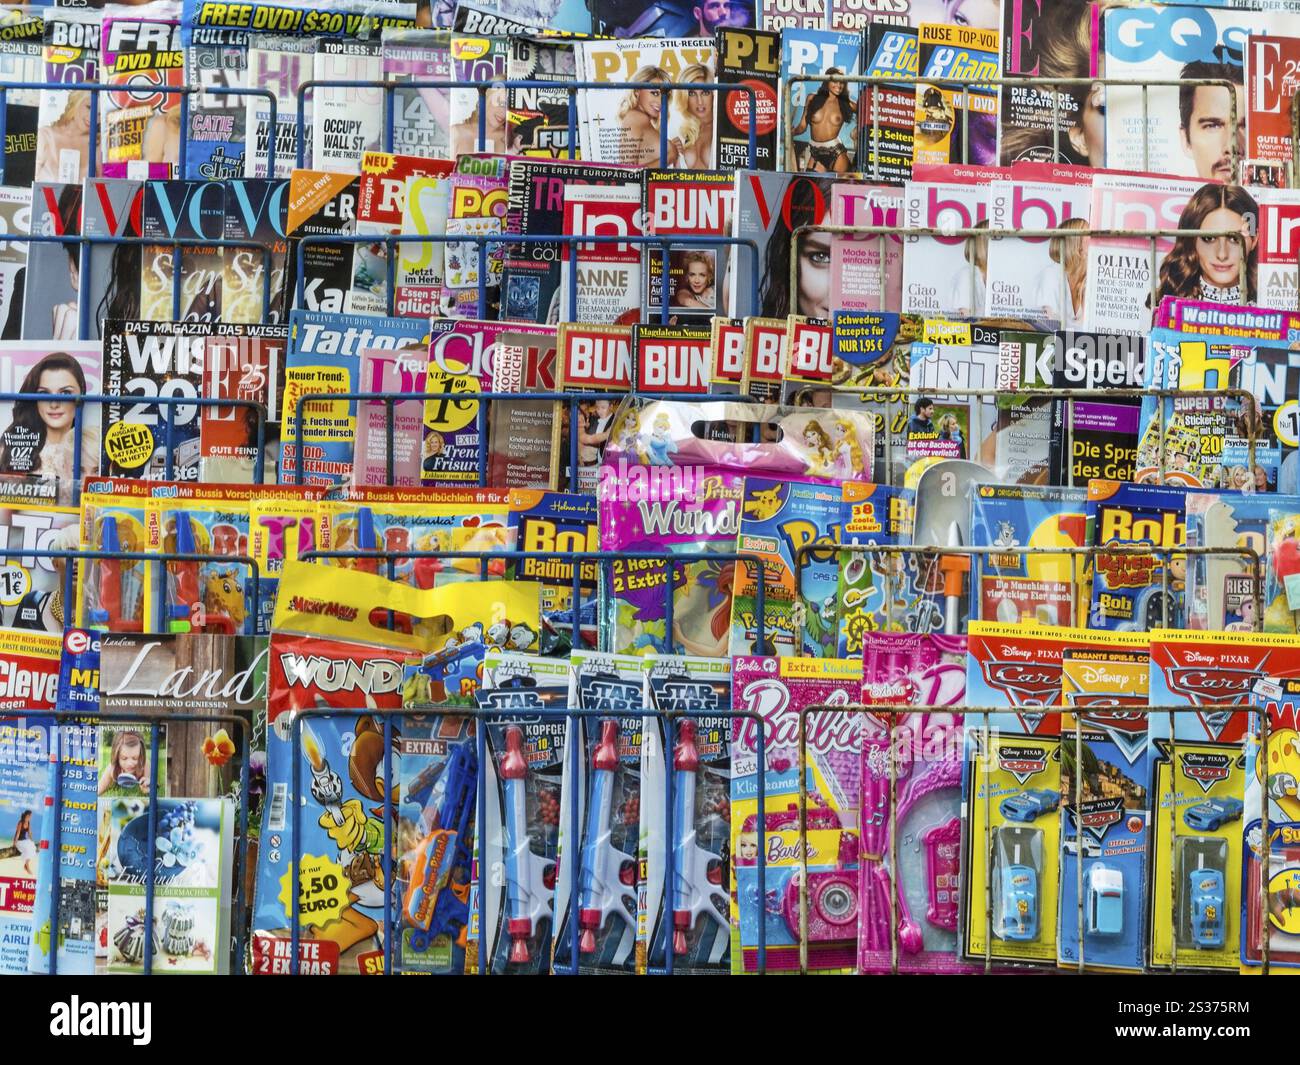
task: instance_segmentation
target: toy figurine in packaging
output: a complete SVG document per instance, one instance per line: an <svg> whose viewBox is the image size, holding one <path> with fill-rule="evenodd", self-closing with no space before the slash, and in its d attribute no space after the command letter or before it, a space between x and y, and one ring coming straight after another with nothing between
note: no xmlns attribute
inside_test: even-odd
<svg viewBox="0 0 1300 1065"><path fill-rule="evenodd" d="M515 974L545 973L549 970L555 902L556 854L560 829L560 802L569 682L569 662L493 650L484 657L483 682L477 694L489 757L482 768L486 778L485 816L477 834L476 875L470 897L470 929L466 971ZM478 925L479 891L482 896L483 926Z"/></svg>
<svg viewBox="0 0 1300 1065"><path fill-rule="evenodd" d="M502 581L420 590L367 573L294 561L283 568L271 643L268 704L268 793L262 839L280 839L280 846L263 846L259 858L253 929L253 970L259 973L291 972L291 921L299 921L301 971L327 974L381 971L385 900L395 913L413 913L402 933L419 931L429 938L421 960L404 959L411 968L447 972L463 969L463 952L456 942L466 922L467 884L453 881L451 864L460 850L465 795L473 806L473 745L462 730L447 742L436 733L451 716L431 716L426 736L393 721L388 759L382 711L402 705L405 664L414 656L438 656L507 619L537 627L537 587ZM409 881L426 893L414 898L383 882L385 840L405 852L412 839L384 821L387 796L402 817L415 801L426 835L416 839ZM412 752L416 768L403 767L402 738L430 741ZM295 728L296 715L303 710L334 707L339 713L306 718ZM298 862L300 899L291 907L293 862ZM295 760L305 794L293 795ZM476 679L482 656L472 666L456 661ZM429 767L428 793L416 778ZM289 814L301 802L297 826ZM453 765L453 748L466 752Z"/></svg>
<svg viewBox="0 0 1300 1065"><path fill-rule="evenodd" d="M1101 547L1116 545L1130 547L1143 545L1158 549L1149 554L1128 551L1113 554L1099 553L1096 558L1089 615L1089 627L1126 631L1147 631L1158 627L1175 628L1183 623L1187 558L1168 550L1185 546L1185 492L1183 488L1093 480L1088 487L1087 515L1088 543Z"/></svg>
<svg viewBox="0 0 1300 1065"><path fill-rule="evenodd" d="M673 973L724 973L730 970L730 804L731 706L730 661L663 656L644 660L645 707L663 716L646 716L642 743L638 970L665 973L670 952ZM670 836L665 830L665 774L673 776L673 814ZM673 876L667 877L667 854L671 849Z"/></svg>
<svg viewBox="0 0 1300 1065"><path fill-rule="evenodd" d="M1291 969L1300 968L1300 676L1281 679L1265 678L1255 683L1251 696L1255 707L1246 746L1246 784L1243 820L1243 849L1241 961L1249 971L1262 964L1263 946L1267 938L1270 965ZM1262 881L1262 814L1267 801L1269 833L1269 880L1266 888ZM1268 752L1266 760L1261 743L1263 717L1267 714Z"/></svg>
<svg viewBox="0 0 1300 1065"><path fill-rule="evenodd" d="M556 925L551 966L554 971L592 973L634 973L636 968L637 898L636 884L641 796L640 782L643 694L642 665L640 657L574 650L571 654L569 708L584 712L566 731L566 750L577 748L565 761L561 803ZM571 804L576 803L581 839L569 841ZM564 861L564 851L571 846L579 847L578 861ZM578 876L576 913L571 908L572 876Z"/></svg>
<svg viewBox="0 0 1300 1065"><path fill-rule="evenodd" d="M840 553L838 572L838 629L836 658L857 658L868 632L903 629L908 611L920 597L910 576L916 572L913 554L864 551ZM841 486L844 515L841 543L870 547L886 547L901 544L909 536L913 494L908 490L858 482L846 482Z"/></svg>
<svg viewBox="0 0 1300 1065"><path fill-rule="evenodd" d="M1151 635L1150 703L1172 711L1150 713L1149 729L1152 741L1151 906L1149 965L1159 968L1234 970L1240 965L1242 830L1245 779L1243 746L1250 728L1248 706L1254 684L1260 677L1300 677L1300 647L1294 636L1233 632L1220 633L1157 631Z"/></svg>
<svg viewBox="0 0 1300 1065"><path fill-rule="evenodd" d="M966 830L963 842L961 950L970 961L991 958L998 962L1055 965L1059 881L1058 872L1059 818L1057 810L1061 795L1060 735L1028 735L996 729L986 729L981 718L966 716L966 734L973 755L967 764L962 817Z"/></svg>
<svg viewBox="0 0 1300 1065"><path fill-rule="evenodd" d="M1095 652L1067 648L1062 664L1063 697L1072 712L1063 716L1061 749L1062 779L1060 914L1057 942L1059 964L1097 969L1141 971L1144 957L1144 922L1149 808L1148 655L1144 650ZM1126 712L1124 706L1144 708Z"/></svg>
<svg viewBox="0 0 1300 1065"><path fill-rule="evenodd" d="M800 767L798 736L802 709L815 705L848 706L855 702L862 683L860 663L845 660L755 657L733 659L733 709L758 714L764 724L764 760L760 762L757 722L738 718L733 728L731 814L734 891L733 920L739 939L732 948L732 972L756 972L760 926L766 932L767 968L785 972L799 967L801 847L798 808L801 768L807 791L808 906L807 915L809 970L854 971L859 913L859 812L862 714L832 710L806 717L807 766ZM766 797L764 835L760 838L757 799L757 773L765 773ZM757 862L760 845L766 860L766 895L758 893Z"/></svg>
<svg viewBox="0 0 1300 1065"><path fill-rule="evenodd" d="M742 565L736 570L732 600L731 655L762 654L829 656L835 651L838 608L838 558L833 546L839 542L843 511L841 487L746 477L737 547L740 552L757 554L763 558L765 604L764 615L764 646L757 648L756 591L759 577L754 566ZM816 545L818 550L799 551Z"/></svg>
<svg viewBox="0 0 1300 1065"><path fill-rule="evenodd" d="M962 716L957 707L965 700L965 637L875 632L865 635L862 702L898 706L953 706L954 713L928 712L872 715L864 729L862 760L860 915L858 925L858 969L862 972L890 972L896 959L899 972L966 972L956 959L961 846ZM894 762L891 800L890 761Z"/></svg>
<svg viewBox="0 0 1300 1065"><path fill-rule="evenodd" d="M1079 588L1082 584L1082 566L1072 555L1053 553L1054 548L1082 547L1085 534L1085 491L1081 489L1014 485L977 485L972 496L971 534L974 547L1010 548L1005 554L974 556L975 616L986 620L1010 623L1028 621L1046 626L1075 624Z"/></svg>
<svg viewBox="0 0 1300 1065"><path fill-rule="evenodd" d="M1276 583L1276 566L1267 566L1267 578L1257 594L1253 557L1243 551L1250 551L1267 564L1269 558L1271 515L1274 511L1300 515L1300 497L1259 494L1188 492L1186 496L1186 534L1188 547L1214 548L1216 552L1187 555L1187 628L1196 630L1294 632L1294 614L1286 606L1285 590Z"/></svg>

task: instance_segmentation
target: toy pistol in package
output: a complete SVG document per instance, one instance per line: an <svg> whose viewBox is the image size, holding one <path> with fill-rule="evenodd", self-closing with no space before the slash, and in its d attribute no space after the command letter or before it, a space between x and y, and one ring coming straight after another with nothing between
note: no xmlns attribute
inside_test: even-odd
<svg viewBox="0 0 1300 1065"><path fill-rule="evenodd" d="M463 830L466 802L473 807L473 747L463 730L450 738L393 722L390 780L385 778L384 711L402 706L405 664L414 656L437 655L464 631L482 631L504 617L537 620L537 588L502 581L423 591L369 574L296 561L284 564L272 635L268 681L267 799L262 839L283 842L260 850L253 927L253 969L259 973L289 972L292 963L290 922L296 912L301 928L300 971L328 974L382 971L385 906L419 915L402 921L404 942L412 929L429 934L435 915L451 912L453 919L428 937L434 947L408 967L449 973L464 968L461 940L468 889L468 861L461 875L453 866ZM417 803L424 828L443 842L420 850L421 839L384 825L386 795L401 814L404 800ZM383 883L384 838L402 852L414 837L416 856L404 869L400 853L394 884ZM460 905L424 903L400 890L416 882L425 893L448 888ZM313 708L339 711L302 720L294 743L293 723L298 712ZM410 751L413 766L403 766L402 737L426 741ZM293 862L299 866L300 895L296 906L290 906ZM304 795L293 796L293 763L298 758ZM431 714L426 731L440 730L452 717ZM431 768L428 795L418 779L426 756ZM296 802L304 805L296 833L289 814ZM464 750L456 766L452 764L453 747Z"/></svg>
<svg viewBox="0 0 1300 1065"><path fill-rule="evenodd" d="M730 764L731 710L730 660L663 656L644 660L645 708L663 715L685 712L691 716L646 716L642 748L638 970L652 973L666 972L670 952L673 973L716 973L730 970ZM673 774L673 816L670 837L665 826L665 778ZM673 876L667 879L667 854L671 849Z"/></svg>
<svg viewBox="0 0 1300 1065"><path fill-rule="evenodd" d="M733 729L731 813L734 891L732 972L757 971L759 928L766 930L767 968L779 971L798 969L800 936L799 731L800 710L813 705L848 706L854 704L862 684L861 663L841 660L747 656L733 659L733 708L759 715L765 725L765 761L759 764L757 723L738 718ZM858 933L860 750L861 714L832 711L806 717L807 786L808 908L809 968L818 971L853 971ZM757 799L757 773L766 774L765 836L760 842ZM759 895L756 863L761 845L766 857L766 894Z"/></svg>
<svg viewBox="0 0 1300 1065"><path fill-rule="evenodd" d="M158 605L156 598L160 577L155 563L107 557L93 560L86 564L82 575L76 622L79 627L111 632L154 632ZM108 553L142 553L147 550L149 501L145 482L136 482L138 487L132 489L119 480L97 491L101 482L88 479L83 495L80 537L82 549Z"/></svg>
<svg viewBox="0 0 1300 1065"><path fill-rule="evenodd" d="M566 731L565 750L577 743L577 752L566 759L561 801L555 931L551 967L556 971L592 973L634 973L637 924L636 857L638 848L641 798L642 677L640 657L574 650L570 659L570 709L585 711ZM571 803L578 803L579 840L569 840ZM576 913L571 908L572 876L578 877ZM577 861L566 861L563 854L569 846L578 848ZM574 957L575 930L578 950Z"/></svg>
<svg viewBox="0 0 1300 1065"><path fill-rule="evenodd" d="M1262 948L1267 938L1270 966L1300 969L1300 677L1265 678L1255 683L1251 696L1255 707L1246 746L1246 778L1243 819L1243 849L1241 962L1248 972L1262 964ZM1268 805L1269 839L1269 879L1266 889L1262 882L1262 827L1260 817L1265 801ZM1268 758L1263 757L1261 726L1267 714Z"/></svg>
<svg viewBox="0 0 1300 1065"><path fill-rule="evenodd" d="M477 694L489 757L482 768L486 778L486 812L477 834L477 873L470 906L470 944L467 971L478 973L480 962L487 973L529 974L549 971L555 905L556 857L560 828L561 790L567 722L563 715L569 692L569 662L490 650L484 659L483 682ZM478 925L478 893L482 892L483 926Z"/></svg>

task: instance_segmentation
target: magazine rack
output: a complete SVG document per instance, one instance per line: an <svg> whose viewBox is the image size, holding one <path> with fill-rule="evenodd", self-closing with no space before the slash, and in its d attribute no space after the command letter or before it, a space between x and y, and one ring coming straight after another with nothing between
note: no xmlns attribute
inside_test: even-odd
<svg viewBox="0 0 1300 1065"><path fill-rule="evenodd" d="M1093 87L1140 90L1142 95L1143 128L1149 131L1148 112L1149 90L1153 88L1208 87L1226 88L1229 100L1230 164L1233 175L1239 173L1240 158L1237 149L1237 133L1241 124L1234 83L1222 78L1150 79L1111 79L1100 77L1002 77L967 81L916 76L836 75L834 81L862 86L871 93L871 139L863 145L872 157L871 178L880 179L879 149L871 150L880 140L880 91L910 87L913 94L921 84L959 91L962 97L962 164L969 164L969 97L972 90L989 90L981 95L1013 88L1035 89L1048 92L1052 99L1052 156L1057 159L1060 154L1061 110L1060 89ZM783 91L781 169L788 169L788 153L793 142L793 101L791 92ZM780 83L786 88L805 83L828 81L827 75L802 75L783 76ZM1143 135L1143 171L1151 170L1149 136Z"/></svg>
<svg viewBox="0 0 1300 1065"><path fill-rule="evenodd" d="M253 411L256 420L255 437L256 454L253 465L254 483L261 483L264 475L264 457L266 426L268 417L265 405L255 400L210 397L106 395L101 393L75 396L59 396L56 401L76 404L79 414L88 404L102 408L111 405L130 406L133 400L142 400L151 405L159 405L165 410L163 444L165 454L163 480L172 480L174 472L174 449L172 443L176 427L177 409L184 407L240 408ZM73 491L71 506L79 505L82 485L82 440L85 422L79 415L73 425ZM48 393L0 393L0 403L48 403L53 401Z"/></svg>
<svg viewBox="0 0 1300 1065"><path fill-rule="evenodd" d="M224 88L213 90L190 86L149 85L145 87L138 84L113 85L96 82L39 83L35 82L0 82L0 143L4 143L7 119L7 93L17 91L66 92L83 91L91 93L95 105L90 108L89 127L87 138L87 178L97 177L100 110L99 94L108 93L131 94L143 91L181 98L179 153L177 169L184 176L188 159L190 98L195 95L203 97L263 97L268 101L271 128L275 128L277 117L277 102L272 90L259 88ZM274 174L275 158L275 137L270 137L268 144L267 174ZM5 157L0 153L0 185L4 179Z"/></svg>
<svg viewBox="0 0 1300 1065"><path fill-rule="evenodd" d="M990 752L990 715L1007 713L1012 707L914 706L883 704L849 706L822 704L802 708L799 713L799 855L802 874L799 895L799 975L808 974L807 816L808 800L806 777L808 721L815 715L870 714L887 720L889 780L889 838L891 869L899 868L897 808L898 760L894 755L899 716L908 714L953 713L983 718L977 750L969 754L971 772L982 771L983 787L985 854L992 854L991 789L988 783L991 759L984 752ZM1140 705L1124 707L1126 712L1169 715L1170 736L1164 741L1171 765L1176 757L1175 715L1244 711L1243 703L1174 706ZM984 932L984 974L992 973L993 907L992 863L985 861L983 885L986 926ZM1260 731L1261 756L1266 766L1259 809L1261 838L1268 839L1268 714L1257 714L1262 723ZM890 939L891 973L899 973L899 902L898 877L890 877ZM1085 973L1083 865L1076 860L1079 944L1078 965L1070 970L1080 976ZM1260 851L1261 869L1261 903L1267 913L1270 847L1261 847ZM1076 765L1081 763L1082 714L1073 714ZM1270 974L1269 935L1261 936L1261 976ZM1176 842L1177 802L1169 804L1171 851ZM1082 773L1073 773L1075 809L1082 807ZM1178 936L1171 937L1171 974L1178 975ZM1175 927L1181 888L1175 875L1171 897ZM1070 707L1060 704L1043 704L1042 710L1068 714Z"/></svg>
<svg viewBox="0 0 1300 1065"><path fill-rule="evenodd" d="M545 81L521 79L494 79L485 81L426 80L308 80L300 85L297 94L297 119L299 131L307 128L306 111L308 94L319 88L382 89L384 96L383 152L393 152L395 92L429 90L448 92L452 90L475 90L478 95L476 143L479 151L486 151L486 108L483 104L488 91L494 89L521 89L545 91L549 93L565 92L568 99L568 159L574 160L578 158L577 92L589 90L608 91L644 91L648 86L645 82ZM725 84L691 82L690 89L716 93L739 93L747 97L748 114L756 114L757 93L753 86L742 83ZM751 166L756 157L757 138L755 124L749 123L747 158ZM660 160L668 155L668 124L661 122L659 133ZM296 165L299 169L306 166L305 138L298 137ZM667 84L658 90L663 104L670 93L681 90L681 86Z"/></svg>
<svg viewBox="0 0 1300 1065"><path fill-rule="evenodd" d="M377 713L383 726L384 780L392 780L393 722L435 713L473 719L478 762L481 768L488 760L485 722L520 716L519 712L468 707L442 711L411 707ZM663 721L665 735L672 736L674 722L705 716L751 721L757 734L757 756L761 765L766 757L766 723L753 712L673 711L644 710L636 716ZM555 975L578 975L579 944L578 911L580 846L570 846L560 859L569 865L569 948L571 963L567 968L551 968ZM295 712L291 726L292 791L295 798L302 794L303 726L311 718L357 715L374 711L317 707ZM486 892L492 882L476 854L476 905L473 917L479 930L477 961L479 976L490 973L486 949ZM605 711L568 707L528 710L529 718L566 723L572 733L580 729L584 719L608 716ZM766 893L766 830L764 773L757 774L757 832L760 842L756 865L760 900ZM290 822L291 899L300 897L300 846L303 802L293 801ZM385 793L383 812L383 866L386 885L393 885L394 807L391 787ZM384 974L400 974L400 965L395 965L394 938L401 931L393 916L393 891L385 892L384 917ZM665 772L664 840L673 839L675 808L673 772ZM301 918L295 906L291 919L291 975L300 973ZM475 784L478 824L487 824L487 775L480 770ZM664 900L670 899L676 873L674 847L665 844ZM575 841L583 839L577 802L570 804L566 837ZM758 971L766 973L766 929L761 918L758 923ZM580 743L569 743L564 755L569 773L576 780ZM673 972L673 950L665 949L665 975Z"/></svg>

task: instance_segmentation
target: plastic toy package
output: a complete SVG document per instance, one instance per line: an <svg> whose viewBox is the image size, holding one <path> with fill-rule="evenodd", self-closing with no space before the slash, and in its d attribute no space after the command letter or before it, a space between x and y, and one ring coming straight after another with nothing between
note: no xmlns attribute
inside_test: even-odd
<svg viewBox="0 0 1300 1065"><path fill-rule="evenodd" d="M800 847L798 805L800 774L798 735L801 709L816 705L847 706L855 703L862 684L861 664L844 660L747 656L733 659L733 708L760 715L765 725L765 762L758 760L758 728L754 721L737 719L732 734L731 827L734 883L732 973L752 972L757 969L758 919L765 923L768 969L787 972L798 968ZM807 790L809 971L854 971L859 917L859 842L861 714L826 712L806 718L808 764L803 769ZM765 773L766 895L760 898L757 881L758 835L757 773Z"/></svg>
<svg viewBox="0 0 1300 1065"><path fill-rule="evenodd" d="M382 971L385 897L403 915L401 960L414 970L461 971L467 910L471 818L477 766L469 730L453 715L435 715L413 728L394 721L394 746L387 785L382 715L357 710L383 711L409 703L431 707L450 695L472 706L485 646L480 636L505 616L537 627L537 587L502 581L424 591L358 571L349 573L296 561L284 565L272 636L269 674L267 791L253 920L253 972L288 972L292 961L290 921L296 911L300 924L300 971L328 974ZM391 825L395 856L405 855L406 882L383 886L385 794L402 820ZM330 706L345 712L304 720L296 745L291 728L296 711ZM302 888L297 907L290 909L291 861L297 855ZM292 795L294 757L301 757L303 797ZM289 814L295 800L303 805L297 840ZM438 735L445 725L456 735ZM410 766L401 756L409 746Z"/></svg>
<svg viewBox="0 0 1300 1065"><path fill-rule="evenodd" d="M1092 652L1068 649L1062 662L1063 704L1074 712L1062 716L1061 764L1062 768L1060 915L1057 943L1059 963L1092 969L1141 971L1144 959L1150 771L1150 746L1146 711L1126 712L1123 707L1148 705L1149 656L1144 650Z"/></svg>
<svg viewBox="0 0 1300 1065"><path fill-rule="evenodd" d="M1256 682L1252 690L1251 730L1246 741L1246 780L1242 822L1243 846L1241 961L1245 972L1255 971L1262 961L1262 948L1267 936L1270 965L1290 969L1300 968L1300 738L1300 677L1281 679L1264 678ZM1261 814L1265 800L1268 805L1269 833L1269 876L1266 905L1263 899ZM1268 714L1268 762L1262 758L1261 729L1263 715Z"/></svg>
<svg viewBox="0 0 1300 1065"><path fill-rule="evenodd" d="M646 710L691 715L671 718L646 715L642 746L638 908L638 972L667 972L667 953L671 949L673 973L727 973L730 969L730 857L731 661L660 655L643 660ZM673 773L672 837L667 834L665 774ZM667 877L667 850L671 849L674 875Z"/></svg>
<svg viewBox="0 0 1300 1065"><path fill-rule="evenodd" d="M920 596L907 574L916 572L909 553L889 554L857 552L840 552L838 570L838 631L835 657L856 658L868 632L903 628L908 613ZM844 521L841 533L841 543L868 546L890 546L905 543L910 532L912 493L908 490L857 482L845 482L842 486Z"/></svg>
<svg viewBox="0 0 1300 1065"><path fill-rule="evenodd" d="M593 974L635 973L638 914L637 861L640 831L643 685L641 657L581 650L570 653L569 709L584 711L566 730L565 749L577 743L577 752L565 760L561 799L555 930L551 963L553 971ZM576 803L580 838L570 843L571 803ZM563 860L567 846L579 847L577 862ZM577 878L577 913L571 909L572 876ZM578 953L574 958L575 924Z"/></svg>
<svg viewBox="0 0 1300 1065"><path fill-rule="evenodd" d="M482 568L476 559L402 558L401 552L460 551L493 552L513 547L508 522L510 492L506 490L450 487L430 491L380 487L355 487L321 502L319 509L319 540L322 550L360 552L360 556L328 559L329 564L354 570L381 574L423 590L460 580L478 580ZM367 558L365 552L396 552L394 559ZM489 572L500 577L505 565L498 560L490 564Z"/></svg>
<svg viewBox="0 0 1300 1065"><path fill-rule="evenodd" d="M482 686L477 691L478 706L490 716L481 717L488 757L482 768L486 789L486 810L476 836L476 873L470 897L470 924L467 972L478 972L481 958L487 973L529 974L549 971L554 920L557 848L560 830L561 791L567 722L563 716L542 716L538 710L564 711L569 696L569 662L491 649L484 657ZM483 927L479 928L479 892L483 892Z"/></svg>
<svg viewBox="0 0 1300 1065"><path fill-rule="evenodd" d="M1188 707L1189 711L1151 714L1149 726L1152 744L1151 913L1148 965L1157 968L1236 970L1241 964L1242 863L1245 786L1245 747L1249 730L1249 702L1253 686L1260 677L1300 677L1300 646L1295 637L1254 633L1156 632L1151 635L1150 703L1157 706Z"/></svg>
<svg viewBox="0 0 1300 1065"><path fill-rule="evenodd" d="M732 600L730 654L735 655L754 654L810 654L823 658L834 651L838 616L838 554L832 547L840 540L843 517L843 506L840 487L746 477L737 545L739 552L757 554L764 560L764 646L755 646L758 636L756 591L759 578L755 566L739 565L735 573ZM797 559L798 550L815 545L826 545Z"/></svg>
<svg viewBox="0 0 1300 1065"><path fill-rule="evenodd" d="M890 718L881 711L863 727L860 880L861 912L858 927L858 971L897 972L971 972L956 958L961 869L961 791L963 758L962 705L966 683L966 639L933 634L867 633L864 651L862 702L899 706L951 706L953 712L901 712L894 720L891 735Z"/></svg>

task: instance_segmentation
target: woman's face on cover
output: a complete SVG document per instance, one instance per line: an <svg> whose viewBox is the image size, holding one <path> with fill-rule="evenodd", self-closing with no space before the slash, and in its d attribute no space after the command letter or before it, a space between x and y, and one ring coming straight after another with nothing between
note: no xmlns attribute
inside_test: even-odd
<svg viewBox="0 0 1300 1065"><path fill-rule="evenodd" d="M63 369L47 369L41 373L37 389L39 393L56 395L71 396L80 395L80 390L77 380L70 371ZM75 416L75 405L69 402L50 402L37 404L39 416L49 430L62 430L71 426Z"/></svg>
<svg viewBox="0 0 1300 1065"><path fill-rule="evenodd" d="M501 88L492 88L487 93L487 124L489 128L500 128L505 126L507 117L507 98L506 91Z"/></svg>
<svg viewBox="0 0 1300 1065"><path fill-rule="evenodd" d="M983 29L1000 29L1000 6L997 0L947 0L947 16L944 21L957 25Z"/></svg>
<svg viewBox="0 0 1300 1065"><path fill-rule="evenodd" d="M691 115L703 122L711 120L713 112L713 94L707 90L693 89L688 91L688 109Z"/></svg>
<svg viewBox="0 0 1300 1065"><path fill-rule="evenodd" d="M688 267L686 277L688 286L693 293L698 296L704 293L708 286L708 269L705 263L698 261L692 261Z"/></svg>
<svg viewBox="0 0 1300 1065"><path fill-rule="evenodd" d="M798 271L798 313L805 316L823 319L829 318L830 276L830 235L821 233L809 233L800 240Z"/></svg>
<svg viewBox="0 0 1300 1065"><path fill-rule="evenodd" d="M637 92L637 108L652 118L658 118L660 114L661 100L659 91L655 89L642 89Z"/></svg>
<svg viewBox="0 0 1300 1065"><path fill-rule="evenodd" d="M84 135L89 133L91 104L88 93L81 96L75 106L71 124L74 132Z"/></svg>
<svg viewBox="0 0 1300 1065"><path fill-rule="evenodd" d="M1095 167L1105 166L1105 85L1095 83L1087 96L1076 124L1070 135L1071 143L1076 152L1087 157L1088 165Z"/></svg>
<svg viewBox="0 0 1300 1065"><path fill-rule="evenodd" d="M1217 287L1224 288L1236 285L1240 282L1240 265L1248 245L1252 242L1246 220L1234 210L1220 207L1210 212L1199 227L1204 231L1242 231L1246 242L1234 240L1225 236L1209 236L1197 238L1196 251L1202 279Z"/></svg>

